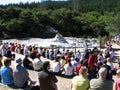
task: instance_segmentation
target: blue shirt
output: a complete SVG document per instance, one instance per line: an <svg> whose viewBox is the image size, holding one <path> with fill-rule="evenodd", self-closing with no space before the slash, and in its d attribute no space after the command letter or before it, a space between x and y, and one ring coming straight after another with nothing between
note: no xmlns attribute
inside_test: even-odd
<svg viewBox="0 0 120 90"><path fill-rule="evenodd" d="M1 78L1 82L4 84L9 85L13 83L13 79L11 75L10 74L9 69L10 71L10 67L8 66L3 66L2 68L1 66L0 74Z"/></svg>

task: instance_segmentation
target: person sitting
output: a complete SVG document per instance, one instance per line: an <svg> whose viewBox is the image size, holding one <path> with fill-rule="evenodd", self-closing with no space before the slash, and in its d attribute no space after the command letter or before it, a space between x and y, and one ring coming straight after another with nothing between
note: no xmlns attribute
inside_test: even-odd
<svg viewBox="0 0 120 90"><path fill-rule="evenodd" d="M33 64L29 59L27 54L23 60L23 66L27 68L27 69L34 70L33 65Z"/></svg>
<svg viewBox="0 0 120 90"><path fill-rule="evenodd" d="M28 81L30 81L30 85L34 85L36 82L37 81L32 81L30 77L29 78L29 74L26 68L22 66L22 59L20 58L16 60L17 65L15 69L13 71L14 81L14 85L17 87L22 88L26 88L24 87L28 86Z"/></svg>
<svg viewBox="0 0 120 90"><path fill-rule="evenodd" d="M97 77L97 62L98 64L97 56L99 52L100 51L96 48L95 48L92 50L87 62L88 66L88 70L89 76L88 75L89 80L90 80Z"/></svg>
<svg viewBox="0 0 120 90"><path fill-rule="evenodd" d="M120 70L119 68L116 72L116 76L117 78L115 80L114 86L114 90L120 90Z"/></svg>
<svg viewBox="0 0 120 90"><path fill-rule="evenodd" d="M88 90L89 86L89 81L86 77L88 73L88 69L85 67L81 67L80 71L79 72L79 76L77 76L73 77L71 85L71 89L74 90Z"/></svg>
<svg viewBox="0 0 120 90"><path fill-rule="evenodd" d="M53 65L52 68L53 66L53 71L55 74L56 75L60 76L61 75L60 66L60 61L61 57L58 55L57 55L54 62L53 61Z"/></svg>
<svg viewBox="0 0 120 90"><path fill-rule="evenodd" d="M34 70L38 71L42 70L42 64L41 55L39 54L37 54L37 58L35 58L33 62L33 66Z"/></svg>
<svg viewBox="0 0 120 90"><path fill-rule="evenodd" d="M0 53L0 68L3 66L2 61L2 55Z"/></svg>
<svg viewBox="0 0 120 90"><path fill-rule="evenodd" d="M106 64L107 62L106 58L103 62L103 65L100 67L103 67L107 69L107 73L106 78L108 80L112 80L112 71L110 66Z"/></svg>
<svg viewBox="0 0 120 90"><path fill-rule="evenodd" d="M3 65L2 62L2 55L0 53L0 70ZM1 80L1 75L0 77L0 82Z"/></svg>
<svg viewBox="0 0 120 90"><path fill-rule="evenodd" d="M80 62L76 67L76 75L79 75L79 71L82 66L86 66L86 59L83 59L78 62Z"/></svg>
<svg viewBox="0 0 120 90"><path fill-rule="evenodd" d="M107 58L107 63L106 64L110 66L112 71L114 70L114 66L112 60L111 62L111 58Z"/></svg>
<svg viewBox="0 0 120 90"><path fill-rule="evenodd" d="M10 68L11 63L11 59L10 58L6 58L4 61L4 65L3 68L2 66L0 70L1 82L6 85L12 85L13 83L13 72L12 68Z"/></svg>
<svg viewBox="0 0 120 90"><path fill-rule="evenodd" d="M9 47L6 52L6 56L7 58L11 58L12 60L12 52Z"/></svg>
<svg viewBox="0 0 120 90"><path fill-rule="evenodd" d="M71 63L71 60L69 58L68 63L67 62L64 66L64 76L67 78L73 78L74 74L74 67Z"/></svg>
<svg viewBox="0 0 120 90"><path fill-rule="evenodd" d="M60 67L62 71L64 67L64 66L66 63L65 58L64 60L64 56L61 56L60 63Z"/></svg>
<svg viewBox="0 0 120 90"><path fill-rule="evenodd" d="M90 82L90 89L88 90L113 90L113 81L109 80L106 80L107 70L107 69L103 67L99 69L101 70L98 71L98 75L99 75L98 79L92 79Z"/></svg>
<svg viewBox="0 0 120 90"><path fill-rule="evenodd" d="M40 90L49 90L47 89L52 90L58 90L57 87L56 82L58 81L56 77L52 71L49 71L50 67L50 62L49 61L45 61L44 63L43 61L43 70L38 73L39 82L40 86Z"/></svg>

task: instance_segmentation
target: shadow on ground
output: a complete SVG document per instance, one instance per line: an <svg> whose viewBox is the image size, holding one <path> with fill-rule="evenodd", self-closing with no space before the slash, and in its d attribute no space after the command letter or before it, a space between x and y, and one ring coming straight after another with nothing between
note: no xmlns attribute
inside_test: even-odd
<svg viewBox="0 0 120 90"><path fill-rule="evenodd" d="M120 48L113 48L114 51L120 51Z"/></svg>
<svg viewBox="0 0 120 90"><path fill-rule="evenodd" d="M30 87L28 85L27 87L23 89L15 87L14 85L10 86L4 85L0 83L0 90L30 90Z"/></svg>
<svg viewBox="0 0 120 90"><path fill-rule="evenodd" d="M119 56L114 56L113 60L111 61L114 63L118 63L119 61Z"/></svg>

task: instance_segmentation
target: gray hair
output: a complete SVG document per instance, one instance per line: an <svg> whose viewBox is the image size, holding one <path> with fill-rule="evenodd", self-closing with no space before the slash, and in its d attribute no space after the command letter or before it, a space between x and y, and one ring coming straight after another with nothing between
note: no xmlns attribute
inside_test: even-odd
<svg viewBox="0 0 120 90"><path fill-rule="evenodd" d="M88 72L88 69L84 66L83 65L79 71L79 73L83 75L85 72Z"/></svg>
<svg viewBox="0 0 120 90"><path fill-rule="evenodd" d="M100 68L98 73L100 74L98 75L106 75L107 73L107 69L103 67L101 68Z"/></svg>

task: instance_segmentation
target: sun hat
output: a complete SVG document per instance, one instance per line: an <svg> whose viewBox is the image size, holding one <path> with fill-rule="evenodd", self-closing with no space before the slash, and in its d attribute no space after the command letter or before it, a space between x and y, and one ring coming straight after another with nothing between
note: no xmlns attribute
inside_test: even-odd
<svg viewBox="0 0 120 90"><path fill-rule="evenodd" d="M20 58L16 60L16 63L19 64L22 62L22 59Z"/></svg>
<svg viewBox="0 0 120 90"><path fill-rule="evenodd" d="M56 57L61 57L61 55L59 54L57 54Z"/></svg>

